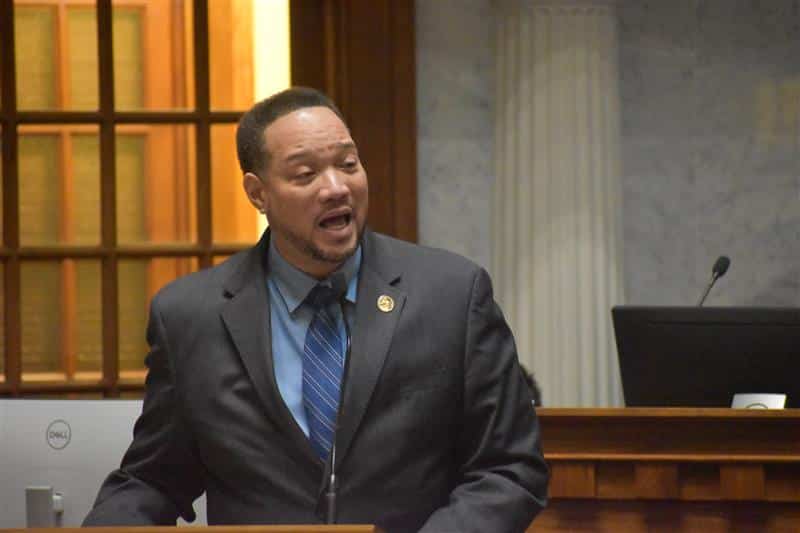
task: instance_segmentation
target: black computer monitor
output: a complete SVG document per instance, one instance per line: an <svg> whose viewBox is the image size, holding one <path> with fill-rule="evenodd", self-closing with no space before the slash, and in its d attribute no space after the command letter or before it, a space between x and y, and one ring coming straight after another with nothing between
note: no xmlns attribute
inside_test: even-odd
<svg viewBox="0 0 800 533"><path fill-rule="evenodd" d="M800 407L800 308L758 308L732 307L724 308L616 306L612 310L625 402L627 406L675 406L730 407L735 393L781 393L787 395L786 407Z"/></svg>

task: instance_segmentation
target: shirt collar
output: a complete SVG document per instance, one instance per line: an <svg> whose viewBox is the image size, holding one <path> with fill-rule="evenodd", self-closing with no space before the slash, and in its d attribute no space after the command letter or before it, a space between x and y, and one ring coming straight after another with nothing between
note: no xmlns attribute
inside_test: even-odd
<svg viewBox="0 0 800 533"><path fill-rule="evenodd" d="M272 238L268 250L267 261L269 276L273 280L286 303L289 312L294 313L298 307L302 304L312 289L319 283L325 283L326 280L319 281L298 269L281 256ZM344 298L351 303L356 303L357 293L357 281L361 263L362 252L360 243L356 250L335 272L343 273L347 282L347 290Z"/></svg>

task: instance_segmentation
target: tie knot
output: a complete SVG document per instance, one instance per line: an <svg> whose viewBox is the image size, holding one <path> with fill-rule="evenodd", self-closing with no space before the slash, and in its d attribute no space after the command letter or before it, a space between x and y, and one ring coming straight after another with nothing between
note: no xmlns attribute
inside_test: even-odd
<svg viewBox="0 0 800 533"><path fill-rule="evenodd" d="M339 296L333 288L327 285L317 284L311 291L307 297L306 302L316 310L326 308L337 301Z"/></svg>

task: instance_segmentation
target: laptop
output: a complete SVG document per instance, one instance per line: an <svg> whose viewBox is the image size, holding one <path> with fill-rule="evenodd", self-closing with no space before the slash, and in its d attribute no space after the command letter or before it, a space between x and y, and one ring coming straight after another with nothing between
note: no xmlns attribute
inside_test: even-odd
<svg viewBox="0 0 800 533"><path fill-rule="evenodd" d="M49 400L1 399L0 404L0 528L20 528L26 526L26 487L49 487L63 495L63 513L57 525L68 527L78 527L92 506L102 483L108 474L119 465L132 440L134 424L142 408L142 400ZM205 498L201 497L194 506L199 518L194 525L205 523Z"/></svg>
<svg viewBox="0 0 800 533"><path fill-rule="evenodd" d="M612 311L625 402L626 406L697 407L730 407L735 393L769 393L786 394L786 408L800 408L800 309L792 308L720 307L666 307L616 306Z"/></svg>

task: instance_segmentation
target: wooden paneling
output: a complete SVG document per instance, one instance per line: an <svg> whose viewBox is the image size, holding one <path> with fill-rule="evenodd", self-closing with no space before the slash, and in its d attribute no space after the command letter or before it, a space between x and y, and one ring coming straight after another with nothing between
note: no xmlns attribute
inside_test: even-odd
<svg viewBox="0 0 800 533"><path fill-rule="evenodd" d="M766 499L770 501L800 501L800 472L800 464L768 464L764 466Z"/></svg>
<svg viewBox="0 0 800 533"><path fill-rule="evenodd" d="M199 532L218 533L381 533L382 530L374 526L364 525L318 525L313 525L250 526L208 526L192 528ZM159 527L99 527L90 529L91 533L175 533L175 527ZM23 532L28 533L82 533L88 530L80 528L36 528L21 530L8 530L9 533Z"/></svg>
<svg viewBox="0 0 800 533"><path fill-rule="evenodd" d="M731 500L762 500L765 496L765 474L763 465L759 464L729 464L731 465L720 465L720 476L721 498Z"/></svg>
<svg viewBox="0 0 800 533"><path fill-rule="evenodd" d="M711 463L692 463L680 465L680 499L693 501L716 500L721 499L719 466Z"/></svg>
<svg viewBox="0 0 800 533"><path fill-rule="evenodd" d="M555 460L629 460L687 461L748 462L766 460L773 462L800 462L800 411L791 409L763 411L724 409L682 408L649 409L645 408L603 409L543 409L538 409L545 437L545 453Z"/></svg>
<svg viewBox="0 0 800 533"><path fill-rule="evenodd" d="M605 462L601 463L591 463L596 472L596 491L593 497L604 499L631 499L636 497L636 470L634 464L623 462ZM567 497L571 497L568 492ZM559 463L554 463L554 466Z"/></svg>
<svg viewBox="0 0 800 533"><path fill-rule="evenodd" d="M18 137L14 133L18 123L16 118L17 108L16 103L17 95L16 86L14 14L12 2L1 2L0 7L0 64L2 85L0 89L2 96L2 157L3 245L3 250L19 248L20 243L18 169ZM21 380L21 360L20 259L13 256L6 260L3 270L4 298L4 341L3 352L5 373L4 388L12 394L18 394Z"/></svg>
<svg viewBox="0 0 800 533"><path fill-rule="evenodd" d="M628 409L539 409L545 456L551 467L550 504L529 531L782 531L800 531L800 410L756 411L725 409Z"/></svg>
<svg viewBox="0 0 800 533"><path fill-rule="evenodd" d="M393 1L344 0L339 2L319 0L292 0L291 6L292 83L321 89L333 98L345 116L369 176L369 224L373 229L410 241L417 240L415 80L413 2Z"/></svg>
<svg viewBox="0 0 800 533"><path fill-rule="evenodd" d="M635 478L636 492L639 498L648 499L672 499L678 497L678 470L677 465L669 463L659 463L645 462L635 466Z"/></svg>
<svg viewBox="0 0 800 533"><path fill-rule="evenodd" d="M777 504L753 502L741 503L715 503L660 501L645 502L639 501L553 500L528 529L528 533L561 532L602 532L625 533L631 532L654 533L672 533L676 532L693 533L716 533L747 532L751 533L796 532L800 526L800 506L793 504Z"/></svg>
<svg viewBox="0 0 800 533"><path fill-rule="evenodd" d="M332 55L331 47L326 45L326 36L331 34L331 30L325 31L325 0L290 0L290 37L291 61L290 65L292 84L316 88L322 90L328 90L325 74L326 55Z"/></svg>
<svg viewBox="0 0 800 533"><path fill-rule="evenodd" d="M592 497L596 495L595 484L595 465L589 462L563 463L552 464L551 471L550 496L554 498L563 497Z"/></svg>

